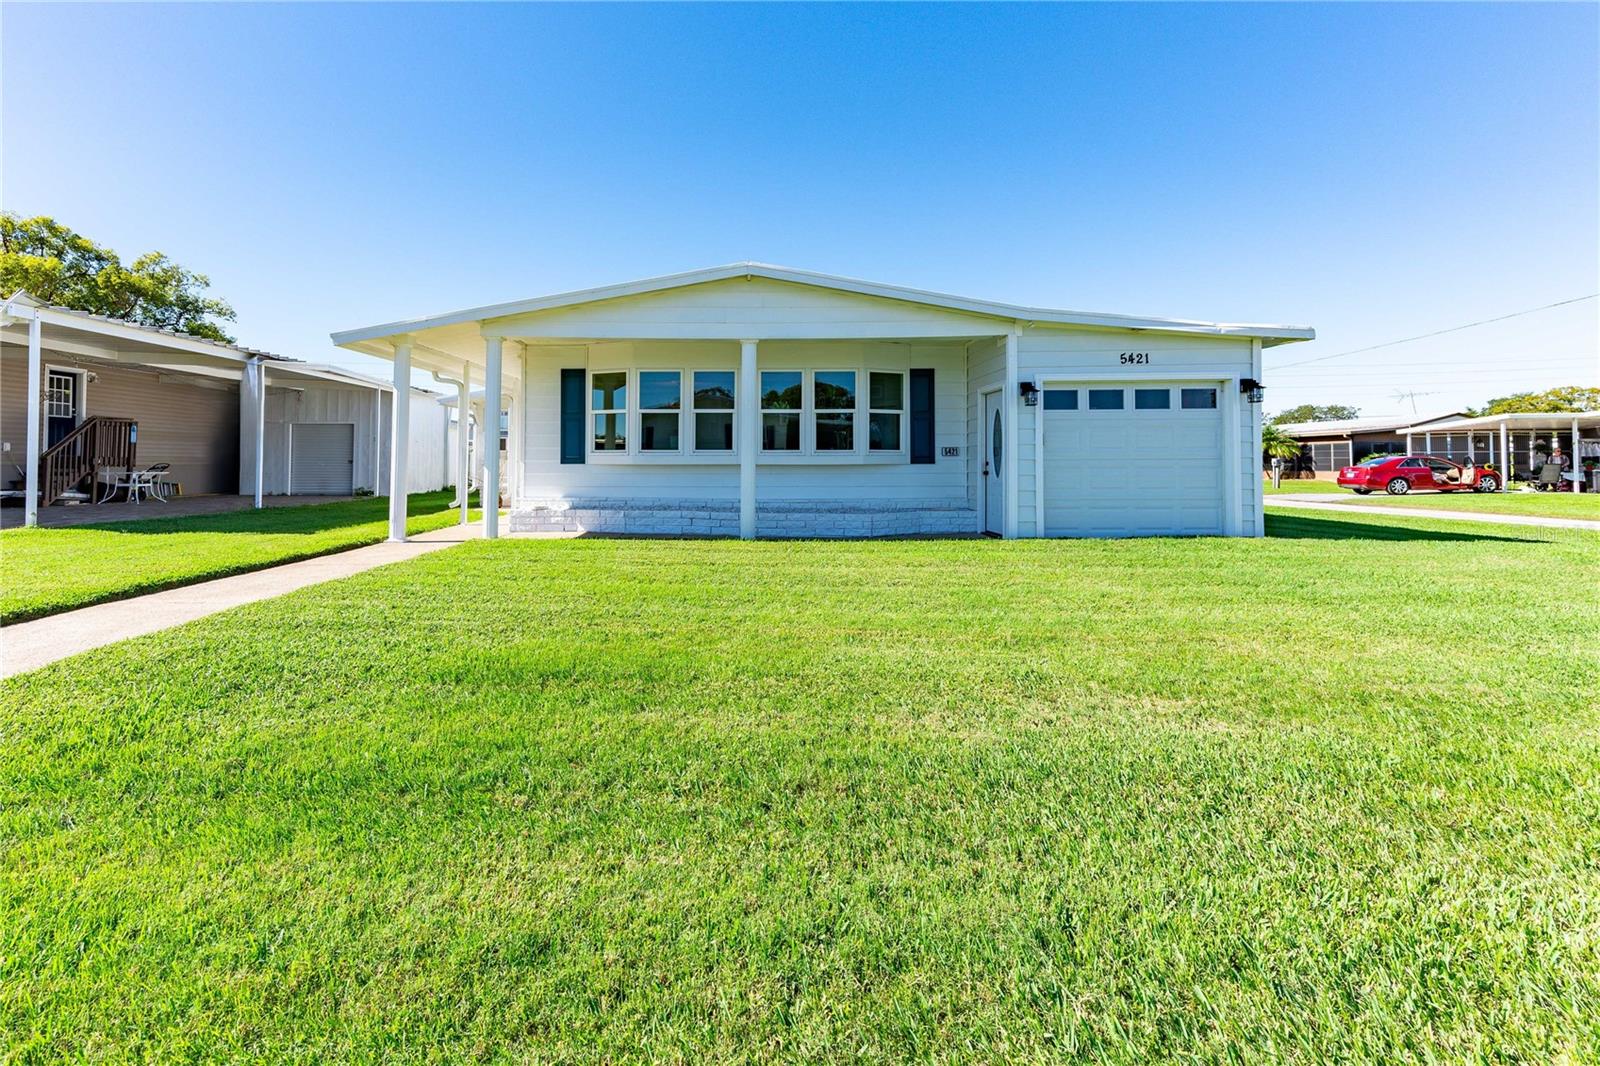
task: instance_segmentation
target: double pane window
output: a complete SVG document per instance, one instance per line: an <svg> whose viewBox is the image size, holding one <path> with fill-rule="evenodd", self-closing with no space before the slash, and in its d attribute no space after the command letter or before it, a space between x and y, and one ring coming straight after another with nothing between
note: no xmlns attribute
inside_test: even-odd
<svg viewBox="0 0 1600 1066"><path fill-rule="evenodd" d="M815 446L817 451L853 451L855 446L854 427L857 399L857 376L855 371L816 371L814 375L814 391L813 406L815 422Z"/></svg>
<svg viewBox="0 0 1600 1066"><path fill-rule="evenodd" d="M735 376L734 371L695 371L693 375L694 447L696 451L732 451L734 434Z"/></svg>
<svg viewBox="0 0 1600 1066"><path fill-rule="evenodd" d="M760 376L760 401L762 424L762 449L766 451L798 451L800 447L800 431L803 406L803 373L799 371L763 371Z"/></svg>
<svg viewBox="0 0 1600 1066"><path fill-rule="evenodd" d="M905 405L905 376L899 373L871 371L869 375L869 451L899 451L902 447L903 414Z"/></svg>
<svg viewBox="0 0 1600 1066"><path fill-rule="evenodd" d="M680 451L682 396L682 374L678 371L641 371L639 375L640 419L640 446L642 451Z"/></svg>
<svg viewBox="0 0 1600 1066"><path fill-rule="evenodd" d="M624 370L591 373L591 405L593 428L593 451L600 452L627 450L628 373Z"/></svg>

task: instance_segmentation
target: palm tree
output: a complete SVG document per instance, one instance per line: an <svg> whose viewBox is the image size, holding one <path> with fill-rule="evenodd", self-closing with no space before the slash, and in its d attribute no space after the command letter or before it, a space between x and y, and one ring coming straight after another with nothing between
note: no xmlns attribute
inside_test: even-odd
<svg viewBox="0 0 1600 1066"><path fill-rule="evenodd" d="M1276 425L1268 424L1263 426L1261 439L1263 452L1267 457L1288 460L1296 458L1302 453L1302 446L1299 442L1283 433Z"/></svg>

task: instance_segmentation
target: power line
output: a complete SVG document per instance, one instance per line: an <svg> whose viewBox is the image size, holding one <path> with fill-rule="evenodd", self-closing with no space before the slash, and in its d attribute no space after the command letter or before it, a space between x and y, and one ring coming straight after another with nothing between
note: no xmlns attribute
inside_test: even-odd
<svg viewBox="0 0 1600 1066"><path fill-rule="evenodd" d="M1430 338L1536 313L1600 297L1599 293L1559 301L1533 308L1410 337L1343 352L1320 356L1271 368L1274 373L1290 368L1367 352Z"/></svg>

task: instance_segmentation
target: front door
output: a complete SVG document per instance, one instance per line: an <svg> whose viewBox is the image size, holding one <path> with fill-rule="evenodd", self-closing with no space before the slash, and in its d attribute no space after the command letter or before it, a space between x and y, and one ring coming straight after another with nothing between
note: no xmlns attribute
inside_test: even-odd
<svg viewBox="0 0 1600 1066"><path fill-rule="evenodd" d="M1003 470L1003 429L1001 391L983 394L984 432L982 459L982 478L984 521L984 531L998 536L1003 534L1004 497Z"/></svg>
<svg viewBox="0 0 1600 1066"><path fill-rule="evenodd" d="M77 426L79 377L76 373L51 370L47 374L45 411L46 419L46 448L53 446L66 436Z"/></svg>

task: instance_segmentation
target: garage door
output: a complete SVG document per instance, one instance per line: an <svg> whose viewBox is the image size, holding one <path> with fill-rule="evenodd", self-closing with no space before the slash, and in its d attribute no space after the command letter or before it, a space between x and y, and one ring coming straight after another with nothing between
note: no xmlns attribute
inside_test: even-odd
<svg viewBox="0 0 1600 1066"><path fill-rule="evenodd" d="M291 427L291 447L290 492L296 494L350 495L353 490L354 425L349 423L293 423Z"/></svg>
<svg viewBox="0 0 1600 1066"><path fill-rule="evenodd" d="M1041 410L1044 426L1045 534L1052 536L1221 534L1223 527L1223 441L1218 388L1153 384L1136 386L1091 385L1045 389Z"/></svg>

